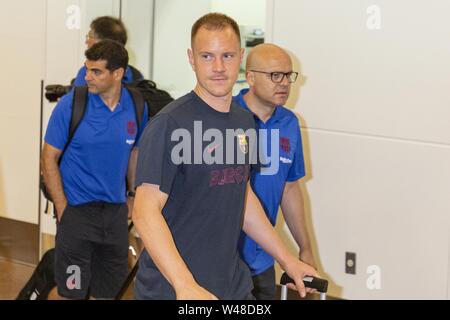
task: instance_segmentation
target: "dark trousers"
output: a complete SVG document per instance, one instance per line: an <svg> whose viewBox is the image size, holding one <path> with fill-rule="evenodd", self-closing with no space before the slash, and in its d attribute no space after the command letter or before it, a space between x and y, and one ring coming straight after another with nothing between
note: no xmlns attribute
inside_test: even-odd
<svg viewBox="0 0 450 320"><path fill-rule="evenodd" d="M258 275L252 277L254 288L252 293L257 300L275 300L276 290L275 272L274 265L262 273Z"/></svg>
<svg viewBox="0 0 450 320"><path fill-rule="evenodd" d="M67 207L63 214L60 222L57 227L57 232L55 249L55 278L60 296L70 299L84 299L88 294L99 299L113 299L121 287L127 275L128 261L128 209L126 204L90 203L84 205Z"/></svg>

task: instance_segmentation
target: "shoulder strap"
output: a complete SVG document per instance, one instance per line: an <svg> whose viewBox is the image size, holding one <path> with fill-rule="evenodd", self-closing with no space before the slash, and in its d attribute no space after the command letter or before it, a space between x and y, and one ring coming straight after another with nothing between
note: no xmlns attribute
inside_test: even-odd
<svg viewBox="0 0 450 320"><path fill-rule="evenodd" d="M82 86L78 87L74 87L72 107L71 121L70 123L68 139L63 151L59 159L61 160L63 155L67 149L70 144L75 133L84 115L86 108L87 104L88 90L87 86Z"/></svg>
<svg viewBox="0 0 450 320"><path fill-rule="evenodd" d="M136 116L137 123L139 130L141 129L144 111L145 105L145 101L143 96L139 90L135 88L130 86L126 86L130 93L132 98Z"/></svg>
<svg viewBox="0 0 450 320"><path fill-rule="evenodd" d="M142 76L139 70L134 67L130 65L127 66L130 68L132 75L132 79L133 83L135 81L142 80Z"/></svg>

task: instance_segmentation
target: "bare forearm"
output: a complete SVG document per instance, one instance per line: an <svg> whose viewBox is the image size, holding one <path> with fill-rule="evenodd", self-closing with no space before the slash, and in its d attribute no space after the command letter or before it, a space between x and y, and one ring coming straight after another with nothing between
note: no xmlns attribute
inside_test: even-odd
<svg viewBox="0 0 450 320"><path fill-rule="evenodd" d="M286 265L294 258L290 253L267 218L259 201L251 190L248 191L247 196L243 229L245 233L255 241L285 269Z"/></svg>
<svg viewBox="0 0 450 320"><path fill-rule="evenodd" d="M185 286L190 286L194 281L193 277L180 255L174 242L173 237L163 216L160 208L151 201L142 199L145 195L140 194L139 188L136 196L133 214L133 221L142 240L146 249L159 270L176 291L181 289Z"/></svg>
<svg viewBox="0 0 450 320"><path fill-rule="evenodd" d="M135 179L136 173L136 169L138 154L138 150L135 146L135 148L133 148L130 155L127 173L127 186L128 190L134 190Z"/></svg>
<svg viewBox="0 0 450 320"><path fill-rule="evenodd" d="M301 251L311 251L311 245L307 225L305 216L304 201L303 195L299 186L297 182L289 184L285 189L281 203L281 207L283 215L291 233L294 238L296 242L299 246Z"/></svg>
<svg viewBox="0 0 450 320"><path fill-rule="evenodd" d="M296 257L290 254L270 223L262 208L260 202L249 186L248 189L243 228L246 233L254 240L268 253L272 256L295 282L296 284L296 288L302 297L305 297L306 291L303 280L306 275L314 276L318 276L317 272L311 267L301 261Z"/></svg>
<svg viewBox="0 0 450 320"><path fill-rule="evenodd" d="M57 212L60 216L62 210L66 207L67 203L66 197L64 193L62 181L58 164L57 159L50 158L45 156L42 161L42 166L44 179L46 187L52 198L54 204L57 209Z"/></svg>

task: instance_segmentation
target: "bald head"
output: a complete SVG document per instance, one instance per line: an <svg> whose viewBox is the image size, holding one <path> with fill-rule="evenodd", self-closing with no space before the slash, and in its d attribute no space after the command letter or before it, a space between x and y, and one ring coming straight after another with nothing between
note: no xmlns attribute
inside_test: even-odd
<svg viewBox="0 0 450 320"><path fill-rule="evenodd" d="M259 69L270 67L271 63L278 63L286 64L287 67L291 67L292 65L291 59L285 50L274 44L265 43L256 46L252 48L248 55L246 63L246 70L261 70Z"/></svg>
<svg viewBox="0 0 450 320"><path fill-rule="evenodd" d="M265 44L257 45L249 52L246 63L246 79L249 86L249 90L245 97L247 103L253 112L264 110L272 112L276 106L284 105L289 97L291 85L290 77L295 73L295 78L297 73L293 69L292 62L290 57L285 50L273 44Z"/></svg>

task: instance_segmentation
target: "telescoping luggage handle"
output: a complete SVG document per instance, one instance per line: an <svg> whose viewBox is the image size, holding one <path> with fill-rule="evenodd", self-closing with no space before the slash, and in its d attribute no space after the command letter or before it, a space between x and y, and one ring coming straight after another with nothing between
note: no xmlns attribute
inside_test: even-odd
<svg viewBox="0 0 450 320"><path fill-rule="evenodd" d="M328 282L327 280L308 276L303 279L304 285L308 288L312 288L317 290L320 294L320 300L326 300L326 294L328 287ZM283 273L282 277L281 278L280 283L282 287L281 294L281 300L286 300L287 298L287 289L288 291L287 284L290 283L295 283L295 281L289 277L287 273Z"/></svg>

